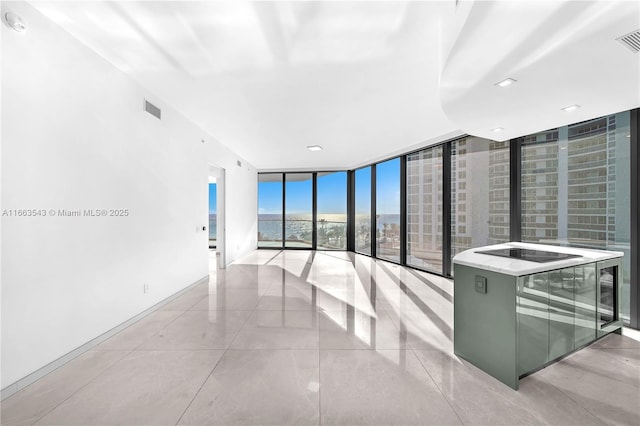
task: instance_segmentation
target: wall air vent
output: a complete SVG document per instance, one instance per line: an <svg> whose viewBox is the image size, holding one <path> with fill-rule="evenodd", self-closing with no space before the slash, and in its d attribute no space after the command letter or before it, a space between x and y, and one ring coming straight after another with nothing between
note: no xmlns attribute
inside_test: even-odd
<svg viewBox="0 0 640 426"><path fill-rule="evenodd" d="M639 29L616 39L624 45L635 53L640 52L640 29Z"/></svg>
<svg viewBox="0 0 640 426"><path fill-rule="evenodd" d="M161 109L151 103L145 99L144 102L144 109L145 111L159 119L161 119Z"/></svg>

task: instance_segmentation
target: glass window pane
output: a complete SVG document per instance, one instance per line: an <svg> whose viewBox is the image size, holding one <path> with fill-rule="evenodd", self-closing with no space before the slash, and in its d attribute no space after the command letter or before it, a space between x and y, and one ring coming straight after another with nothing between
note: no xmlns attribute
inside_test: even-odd
<svg viewBox="0 0 640 426"><path fill-rule="evenodd" d="M574 246L621 251L625 253L623 283L621 299L621 317L627 323L629 319L630 256L630 139L630 115L627 111L527 136L522 141L522 241Z"/></svg>
<svg viewBox="0 0 640 426"><path fill-rule="evenodd" d="M318 173L317 178L317 249L329 249L346 250L347 220L347 176L346 172L335 172L333 173Z"/></svg>
<svg viewBox="0 0 640 426"><path fill-rule="evenodd" d="M357 252L371 255L371 167L366 167L355 171L355 248Z"/></svg>
<svg viewBox="0 0 640 426"><path fill-rule="evenodd" d="M258 174L258 247L282 247L282 226L283 222L282 201L282 173L272 173L268 174Z"/></svg>
<svg viewBox="0 0 640 426"><path fill-rule="evenodd" d="M510 241L510 154L508 141L500 142L474 137L466 137L452 143L451 178L451 225L452 257L467 249Z"/></svg>
<svg viewBox="0 0 640 426"><path fill-rule="evenodd" d="M285 248L312 248L312 193L313 189L311 173L287 173L285 179L286 183L285 194Z"/></svg>
<svg viewBox="0 0 640 426"><path fill-rule="evenodd" d="M210 181L209 186L209 248L216 248L217 242L217 187L216 183L211 183Z"/></svg>
<svg viewBox="0 0 640 426"><path fill-rule="evenodd" d="M400 256L400 159L397 158L381 163L376 166L376 256L379 258L399 262Z"/></svg>
<svg viewBox="0 0 640 426"><path fill-rule="evenodd" d="M407 156L407 177L406 181L407 189L407 264L442 274L443 261L442 239L443 189L443 150L440 146L421 151Z"/></svg>

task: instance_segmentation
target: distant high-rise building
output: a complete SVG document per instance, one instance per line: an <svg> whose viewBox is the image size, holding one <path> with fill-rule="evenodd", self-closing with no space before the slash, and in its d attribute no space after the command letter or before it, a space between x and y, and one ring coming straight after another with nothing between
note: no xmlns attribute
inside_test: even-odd
<svg viewBox="0 0 640 426"><path fill-rule="evenodd" d="M522 239L526 241L554 240L558 239L558 142L558 129L527 136L522 139L521 159L522 199Z"/></svg>
<svg viewBox="0 0 640 426"><path fill-rule="evenodd" d="M615 215L610 222L607 219L607 211L609 206L615 213L615 204L609 200L615 198L615 182L609 189L609 160L615 161L615 149L609 151L608 125L608 121L612 120L615 129L615 116L611 116L569 126L568 131L568 156L567 166L568 170L567 183L568 192L567 219L567 239L573 243L597 247L606 248L608 224L615 227Z"/></svg>
<svg viewBox="0 0 640 426"><path fill-rule="evenodd" d="M510 160L509 141L498 142L492 140L489 144L489 238L488 243L492 244L510 241Z"/></svg>
<svg viewBox="0 0 640 426"><path fill-rule="evenodd" d="M451 214L452 238L452 251L453 255L469 248L509 241L510 183L510 170L509 141L500 142L471 137L453 142L452 147L452 164L451 177L452 193Z"/></svg>
<svg viewBox="0 0 640 426"><path fill-rule="evenodd" d="M435 147L411 154L407 158L407 173L407 262L412 265L434 270L442 269L442 179L442 147Z"/></svg>
<svg viewBox="0 0 640 426"><path fill-rule="evenodd" d="M616 239L616 116L612 115L524 137L522 143L522 238L526 241L548 242L600 248L608 248L608 243Z"/></svg>

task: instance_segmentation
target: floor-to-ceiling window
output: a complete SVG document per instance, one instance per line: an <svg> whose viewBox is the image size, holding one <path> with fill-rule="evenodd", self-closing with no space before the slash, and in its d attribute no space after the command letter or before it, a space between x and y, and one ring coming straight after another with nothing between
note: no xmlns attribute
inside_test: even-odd
<svg viewBox="0 0 640 426"><path fill-rule="evenodd" d="M258 174L258 247L269 248L282 247L283 223L283 200L282 196L283 190L283 175L279 173Z"/></svg>
<svg viewBox="0 0 640 426"><path fill-rule="evenodd" d="M209 248L216 248L217 244L217 187L216 182L210 182L209 185Z"/></svg>
<svg viewBox="0 0 640 426"><path fill-rule="evenodd" d="M400 226L400 158L396 158L376 165L376 255L380 258L390 260L396 262L400 262L400 247L401 243Z"/></svg>
<svg viewBox="0 0 640 426"><path fill-rule="evenodd" d="M285 247L290 248L311 248L313 235L313 173L287 173L285 176Z"/></svg>
<svg viewBox="0 0 640 426"><path fill-rule="evenodd" d="M316 186L317 200L317 222L316 226L317 234L317 249L332 249L345 250L347 246L347 172L326 172L317 174L317 182Z"/></svg>
<svg viewBox="0 0 640 426"><path fill-rule="evenodd" d="M625 252L621 315L626 322L629 318L630 254L630 115L627 111L527 136L521 139L522 199L522 241L576 246Z"/></svg>
<svg viewBox="0 0 640 426"><path fill-rule="evenodd" d="M325 250L345 250L347 246L347 172L324 172L258 173L258 248L301 248Z"/></svg>
<svg viewBox="0 0 640 426"><path fill-rule="evenodd" d="M510 153L508 141L500 142L470 136L452 141L451 150L451 257L467 249L510 241Z"/></svg>
<svg viewBox="0 0 640 426"><path fill-rule="evenodd" d="M365 254L371 254L371 231L372 227L371 206L371 167L365 167L355 171L355 247L357 252Z"/></svg>
<svg viewBox="0 0 640 426"><path fill-rule="evenodd" d="M353 197L349 202L353 209L353 246L357 252L450 276L451 257L467 249L518 239L523 241L586 247L621 251L625 253L621 306L621 316L626 321L637 308L630 306L632 224L638 224L637 212L631 212L632 191L637 191L637 182L631 182L632 170L631 144L636 136L635 124L638 110L615 114L523 137L513 141L498 142L467 136L397 158L353 171ZM344 172L329 172L260 174L259 247L297 247L327 249L346 249L346 242L346 176ZM316 201L315 246L313 236L313 214L314 196ZM283 192L287 192L286 218L282 208ZM402 171L405 181L404 189L400 187ZM287 242L283 244L282 235L285 230Z"/></svg>
<svg viewBox="0 0 640 426"><path fill-rule="evenodd" d="M443 146L438 146L407 155L406 177L407 221L407 264L413 266L442 274L443 258L443 239L442 230L443 208Z"/></svg>

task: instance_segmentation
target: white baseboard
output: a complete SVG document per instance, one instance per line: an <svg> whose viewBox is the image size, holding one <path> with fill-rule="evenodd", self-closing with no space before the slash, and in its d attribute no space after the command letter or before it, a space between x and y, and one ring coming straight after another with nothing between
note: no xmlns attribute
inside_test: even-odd
<svg viewBox="0 0 640 426"><path fill-rule="evenodd" d="M180 296L199 284L209 281L209 276L207 275L171 296L161 301L126 321L57 359L17 381L7 386L0 391L0 400L3 400L62 366L126 328L168 303Z"/></svg>

